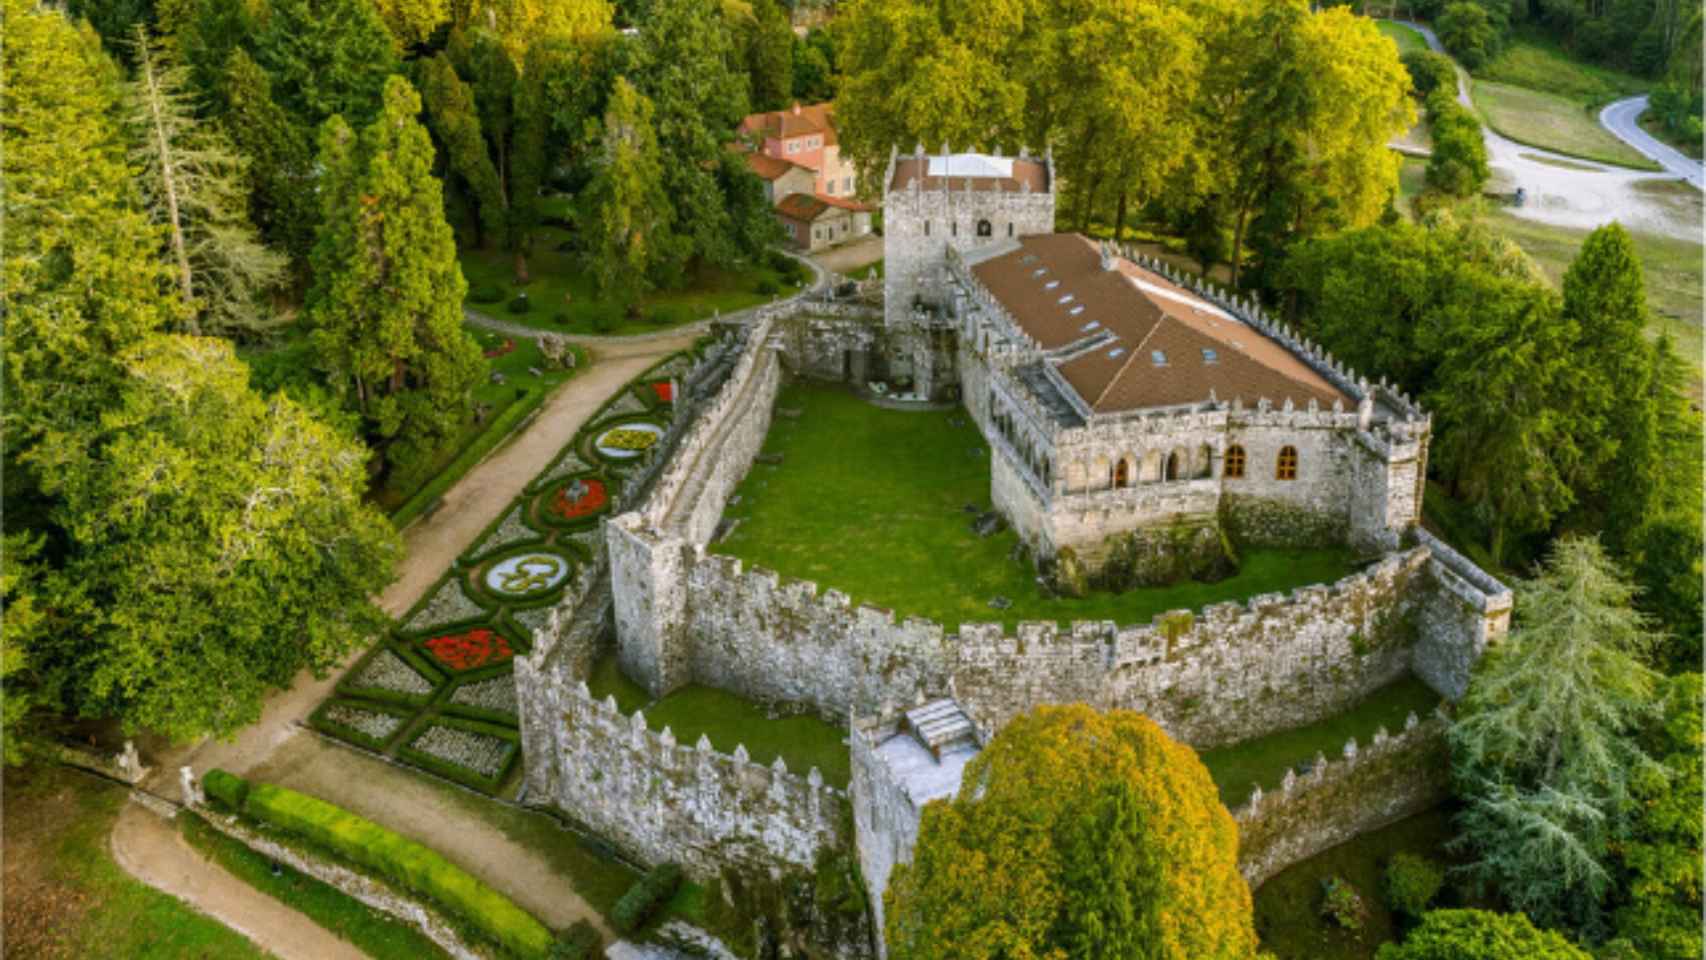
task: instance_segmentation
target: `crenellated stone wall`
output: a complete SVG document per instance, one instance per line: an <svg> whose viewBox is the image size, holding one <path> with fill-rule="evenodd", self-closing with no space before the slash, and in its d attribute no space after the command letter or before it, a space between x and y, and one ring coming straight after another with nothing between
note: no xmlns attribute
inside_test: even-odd
<svg viewBox="0 0 1706 960"><path fill-rule="evenodd" d="M1466 692L1472 667L1489 645L1497 642L1508 633L1514 597L1510 590L1471 561L1424 530L1417 529L1416 538L1430 554L1428 569L1432 587L1423 595L1418 622L1420 631L1414 665L1415 672L1444 696L1455 701Z"/></svg>
<svg viewBox="0 0 1706 960"><path fill-rule="evenodd" d="M703 735L695 745L678 744L669 728L656 732L647 727L643 713L620 714L613 699L595 702L583 683L577 683L562 700L562 720L554 727L553 758L557 771L550 800L631 856L646 863L677 862L696 880L709 881L726 869L769 871L780 863L811 871L820 851L844 848L853 841L846 828L845 793L826 784L815 766L803 776L789 771L780 758L768 767L751 762L743 744L731 754L717 753Z"/></svg>
<svg viewBox="0 0 1706 960"><path fill-rule="evenodd" d="M1203 748L1328 718L1412 668L1447 696L1459 695L1447 663L1468 663L1499 629L1459 603L1448 620L1434 621L1436 581L1432 547L1419 546L1387 557L1334 583L1162 615L1149 624L1025 622L1011 632L993 623L961 624L953 635L941 624L855 603L843 593L762 570L746 570L738 559L704 553L679 540L658 537L619 518L612 525L612 561L620 568L630 555L636 595L664 592L679 598L664 620L626 622L619 643L635 649L636 676L662 677L670 688L696 681L758 700L809 705L831 720L914 700L920 691L951 690L986 731L1039 704L1082 701L1100 708L1131 708L1151 716L1174 736ZM1501 601L1486 600L1495 617Z"/></svg>
<svg viewBox="0 0 1706 960"><path fill-rule="evenodd" d="M1443 801L1449 793L1449 768L1445 732L1449 722L1442 710L1422 722L1411 713L1402 732L1392 736L1382 727L1365 746L1348 740L1339 757L1330 760L1318 754L1306 775L1288 771L1279 790L1264 794L1258 787L1247 803L1233 813L1240 830L1239 868L1253 890L1287 867L1368 832L1423 811Z"/></svg>

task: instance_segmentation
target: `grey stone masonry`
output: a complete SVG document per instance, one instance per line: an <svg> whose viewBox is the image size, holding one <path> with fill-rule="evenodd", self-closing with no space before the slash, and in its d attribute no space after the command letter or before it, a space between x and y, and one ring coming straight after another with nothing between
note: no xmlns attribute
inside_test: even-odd
<svg viewBox="0 0 1706 960"><path fill-rule="evenodd" d="M1285 868L1365 833L1427 809L1441 802L1450 793L1445 734L1449 721L1442 711L1422 722L1412 713L1403 731L1392 736L1382 727L1365 746L1350 739L1336 759L1317 755L1306 774L1288 770L1279 790L1265 794L1258 788L1234 816L1240 831L1239 866L1253 889Z"/></svg>
<svg viewBox="0 0 1706 960"><path fill-rule="evenodd" d="M649 730L643 714L621 715L612 699L595 702L581 682L564 699L551 755L558 769L551 801L631 856L646 863L677 862L696 880L709 881L726 869L768 871L780 863L811 870L821 850L843 848L852 841L843 827L846 794L826 784L816 767L802 775L789 771L780 758L767 767L750 761L744 745L737 745L732 754L717 753L702 735L694 745L678 744L671 730Z"/></svg>

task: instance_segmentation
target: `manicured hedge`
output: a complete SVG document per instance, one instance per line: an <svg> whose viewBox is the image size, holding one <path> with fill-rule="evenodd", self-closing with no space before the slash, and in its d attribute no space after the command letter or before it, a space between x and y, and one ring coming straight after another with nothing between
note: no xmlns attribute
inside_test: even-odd
<svg viewBox="0 0 1706 960"><path fill-rule="evenodd" d="M404 889L433 901L506 949L526 958L545 958L553 946L551 931L510 899L425 846L317 798L271 784L252 784L243 811L253 819L303 838L336 855L374 871Z"/></svg>
<svg viewBox="0 0 1706 960"><path fill-rule="evenodd" d="M611 912L611 921L619 932L631 933L638 929L666 902L674 895L682 881L682 871L678 864L666 863L653 868L630 888L618 901Z"/></svg>
<svg viewBox="0 0 1706 960"><path fill-rule="evenodd" d="M587 920L579 920L560 936L554 944L550 956L550 960L591 960L596 957L602 957L603 938Z"/></svg>
<svg viewBox="0 0 1706 960"><path fill-rule="evenodd" d="M421 488L391 515L392 525L400 531L421 514L513 431L521 420L540 406L546 393L540 389L524 388L524 395L511 403L491 421L489 426L447 467Z"/></svg>
<svg viewBox="0 0 1706 960"><path fill-rule="evenodd" d="M242 810L248 793L249 786L246 780L216 768L207 771L202 778L202 787L207 796L229 811L238 812Z"/></svg>

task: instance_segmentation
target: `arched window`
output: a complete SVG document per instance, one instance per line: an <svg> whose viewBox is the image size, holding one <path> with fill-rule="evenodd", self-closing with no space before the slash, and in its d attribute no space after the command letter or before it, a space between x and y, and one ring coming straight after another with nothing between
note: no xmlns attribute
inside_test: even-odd
<svg viewBox="0 0 1706 960"><path fill-rule="evenodd" d="M976 228L976 235L981 238L992 237L993 233L992 228L992 224L987 220L978 220Z"/></svg>
<svg viewBox="0 0 1706 960"><path fill-rule="evenodd" d="M1122 458L1115 464L1113 480L1113 486L1117 488L1129 487L1131 480L1130 460L1126 458Z"/></svg>
<svg viewBox="0 0 1706 960"><path fill-rule="evenodd" d="M1286 445L1279 451L1276 467L1276 479L1288 481L1296 479L1298 466L1298 453L1294 446Z"/></svg>
<svg viewBox="0 0 1706 960"><path fill-rule="evenodd" d="M1166 470L1165 479L1169 481L1184 479L1185 471L1185 458L1181 451L1175 450L1169 456L1166 463Z"/></svg>
<svg viewBox="0 0 1706 960"><path fill-rule="evenodd" d="M1232 445L1227 449L1224 460L1223 477L1231 479L1243 478L1245 474L1245 452L1241 445Z"/></svg>

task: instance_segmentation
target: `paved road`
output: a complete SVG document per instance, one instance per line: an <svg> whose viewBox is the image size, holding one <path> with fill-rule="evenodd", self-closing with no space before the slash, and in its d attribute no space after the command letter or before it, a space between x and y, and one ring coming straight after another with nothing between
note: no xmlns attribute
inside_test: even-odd
<svg viewBox="0 0 1706 960"><path fill-rule="evenodd" d="M1568 156L1512 141L1483 125L1489 165L1506 190L1522 187L1527 195L1524 206L1504 208L1511 216L1586 231L1616 219L1628 229L1699 242L1702 221L1702 196L1669 173L1643 172ZM1435 32L1423 24L1395 20L1420 32L1432 50L1445 52ZM1458 100L1473 111L1467 74L1459 70Z"/></svg>
<svg viewBox="0 0 1706 960"><path fill-rule="evenodd" d="M1652 136L1639 126L1638 119L1648 106L1647 94L1612 102L1601 111L1598 121L1610 132L1639 152L1663 166L1667 171L1682 178L1697 188L1706 189L1706 181L1702 161L1693 159Z"/></svg>

